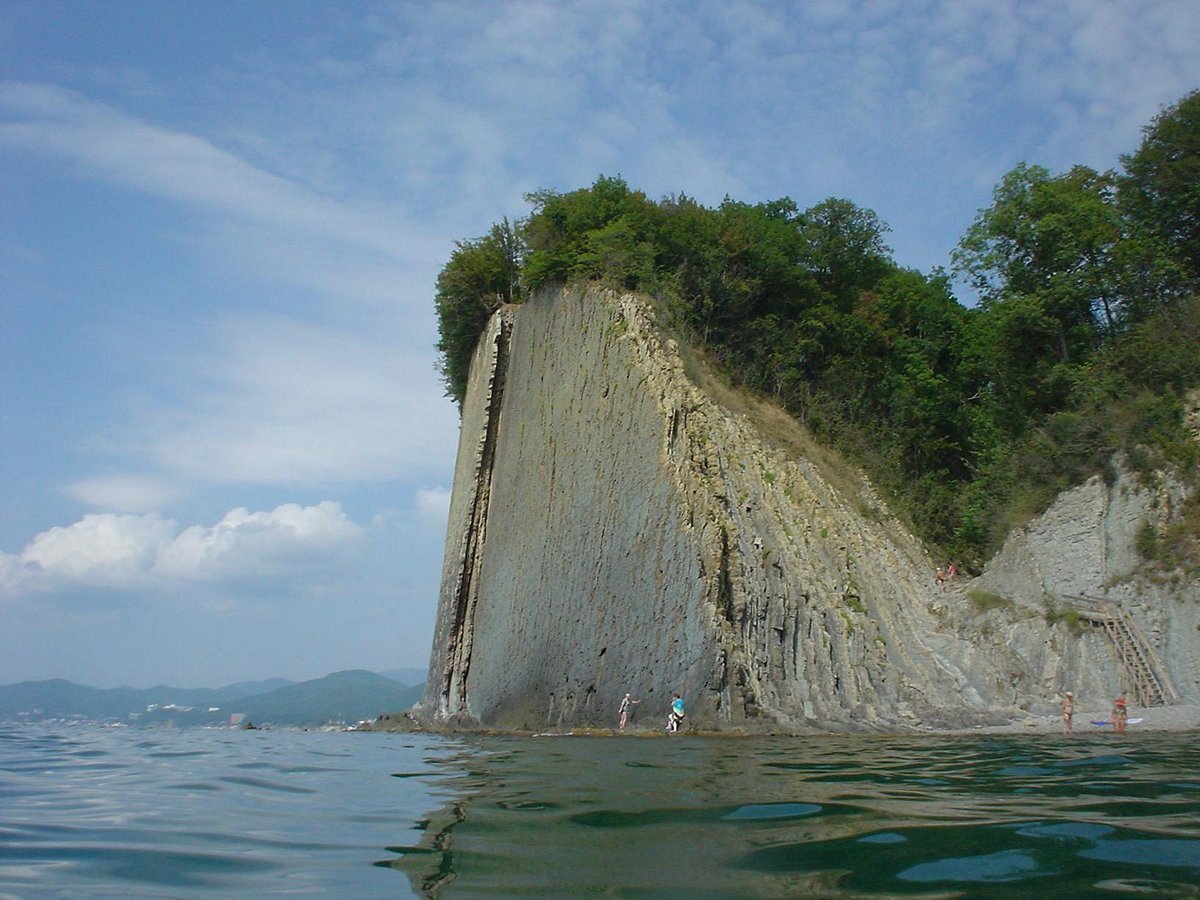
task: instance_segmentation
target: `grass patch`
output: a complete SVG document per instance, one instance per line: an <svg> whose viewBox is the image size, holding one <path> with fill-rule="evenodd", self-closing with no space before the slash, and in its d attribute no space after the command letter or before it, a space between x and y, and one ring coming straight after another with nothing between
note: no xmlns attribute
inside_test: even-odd
<svg viewBox="0 0 1200 900"><path fill-rule="evenodd" d="M1012 600L996 593L982 590L973 590L968 593L968 599L976 613L983 613L998 609L1012 609L1016 607Z"/></svg>
<svg viewBox="0 0 1200 900"><path fill-rule="evenodd" d="M1072 634L1079 634L1082 629L1082 620L1079 611L1072 607L1062 608L1047 597L1043 617L1047 624L1053 626L1059 624L1064 624Z"/></svg>
<svg viewBox="0 0 1200 900"><path fill-rule="evenodd" d="M1138 529L1135 538L1135 546L1142 559L1149 561L1158 559L1158 534L1154 526L1148 521L1144 521Z"/></svg>
<svg viewBox="0 0 1200 900"><path fill-rule="evenodd" d="M871 507L870 503L862 494L862 475L857 468L847 463L841 453L816 439L802 423L780 405L741 386L735 386L721 370L720 364L680 331L672 330L669 335L675 339L686 376L698 388L722 407L749 420L758 436L767 445L786 454L791 460L804 460L814 465L823 478L841 494L855 499L865 507Z"/></svg>

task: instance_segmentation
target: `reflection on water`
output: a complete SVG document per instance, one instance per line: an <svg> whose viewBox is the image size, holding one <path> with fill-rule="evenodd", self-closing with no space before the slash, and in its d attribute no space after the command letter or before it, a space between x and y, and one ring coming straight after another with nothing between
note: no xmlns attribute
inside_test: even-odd
<svg viewBox="0 0 1200 900"><path fill-rule="evenodd" d="M238 896L405 897L416 892L401 875L372 865L390 842L418 839L417 822L423 812L438 804L437 774L425 760L452 746L442 739L396 735L378 736L270 731L152 730L0 724L0 898ZM421 776L399 783L389 775L402 768Z"/></svg>
<svg viewBox="0 0 1200 900"><path fill-rule="evenodd" d="M112 729L0 725L0 897L406 897L612 896L616 897L985 896L1094 897L1136 892L1157 896L1200 896L1200 754L1194 735L962 738L822 737L818 738L510 737Z"/></svg>
<svg viewBox="0 0 1200 900"><path fill-rule="evenodd" d="M407 872L415 890L427 896L487 896L597 894L612 896L1018 896L1102 896L1129 892L1200 897L1200 754L1192 735L1103 736L1068 740L1026 737L904 738L869 737L676 739L582 737L473 739L438 763L452 800L430 820L420 843L388 847L396 857L379 862Z"/></svg>

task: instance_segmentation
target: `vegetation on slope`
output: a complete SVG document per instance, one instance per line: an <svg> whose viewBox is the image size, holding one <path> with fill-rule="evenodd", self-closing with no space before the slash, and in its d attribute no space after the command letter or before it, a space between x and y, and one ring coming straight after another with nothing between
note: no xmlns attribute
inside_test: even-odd
<svg viewBox="0 0 1200 900"><path fill-rule="evenodd" d="M666 320L739 384L776 400L815 435L860 463L920 536L969 564L978 563L1013 525L1042 509L1058 491L1107 470L1120 452L1146 472L1165 463L1196 479L1196 445L1183 430L1181 414L1184 393L1200 381L1200 97L1197 90L1149 123L1138 151L1122 158L1122 171L1097 172L1081 165L1056 175L1039 166L1020 165L1005 176L953 255L954 269L977 291L978 305L968 309L957 300L944 270L925 274L896 264L884 240L889 228L871 211L834 197L801 211L788 197L756 205L727 200L711 209L682 194L653 201L618 178L602 177L585 190L531 193L532 214L520 223L500 222L481 238L460 243L437 281L440 348L448 394L462 403L472 351L491 311L503 303L518 302L543 286L586 280L656 296L667 313Z"/></svg>

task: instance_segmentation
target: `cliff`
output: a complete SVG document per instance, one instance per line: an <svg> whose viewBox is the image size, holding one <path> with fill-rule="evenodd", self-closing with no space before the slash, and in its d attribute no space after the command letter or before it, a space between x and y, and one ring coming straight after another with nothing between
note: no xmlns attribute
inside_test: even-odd
<svg viewBox="0 0 1200 900"><path fill-rule="evenodd" d="M1142 642L1176 699L1199 697L1196 583L1148 586L1138 579L1133 534L1154 510L1182 499L1169 485L1143 490L1127 476L1083 486L1011 541L975 585L934 586L934 563L860 476L811 447L799 426L764 405L696 386L676 345L657 330L648 306L636 297L580 288L541 296L495 314L476 352L464 406L437 623L426 693L413 715L428 722L525 729L610 724L625 692L641 698L640 721L657 725L676 689L683 694L696 727L786 730L965 726L1053 708L1062 689L1089 690L1109 698L1131 678L1104 616L1124 608L1145 634Z"/></svg>

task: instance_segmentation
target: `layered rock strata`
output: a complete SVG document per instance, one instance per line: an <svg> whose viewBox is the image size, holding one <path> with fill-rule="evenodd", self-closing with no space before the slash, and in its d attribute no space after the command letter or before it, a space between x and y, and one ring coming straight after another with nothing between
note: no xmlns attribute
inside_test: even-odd
<svg viewBox="0 0 1200 900"><path fill-rule="evenodd" d="M637 712L643 724L658 723L676 689L684 695L692 724L701 728L801 730L969 725L1021 710L1046 709L1068 687L1112 694L1122 686L1121 666L1102 636L1054 614L1046 602L1061 592L1106 592L1113 576L1137 566L1116 534L1146 515L1134 487L1109 496L1103 517L1063 508L1013 539L983 584L995 604L972 602L964 584L939 591L933 580L934 563L860 476L814 460L797 425L746 400L736 413L690 380L675 342L663 338L642 298L582 288L544 294L495 314L476 352L464 406L437 623L426 695L413 714L427 722L521 729L611 724L626 691L643 700ZM1180 620L1143 611L1149 629L1171 660L1198 657L1197 631ZM1061 554L1072 566L1042 564L1049 533L1064 534ZM1200 692L1194 671L1180 671L1181 691ZM1132 585L1119 601L1135 606L1143 595ZM1145 601L1156 609L1177 603L1177 594Z"/></svg>

